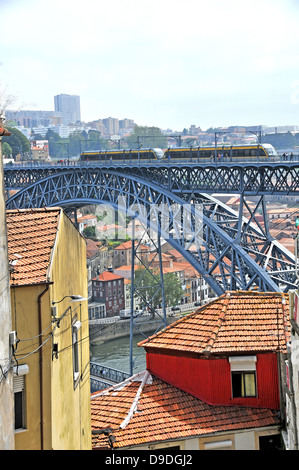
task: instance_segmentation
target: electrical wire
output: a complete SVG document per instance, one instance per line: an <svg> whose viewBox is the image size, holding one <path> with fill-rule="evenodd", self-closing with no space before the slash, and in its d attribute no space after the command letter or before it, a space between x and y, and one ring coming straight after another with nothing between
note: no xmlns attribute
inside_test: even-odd
<svg viewBox="0 0 299 470"><path fill-rule="evenodd" d="M37 348L26 355L21 357L18 357L18 361L22 360L34 354L40 350L38 349L41 349L49 340L50 339L53 337L53 332L42 344L37 347L39 348Z"/></svg>

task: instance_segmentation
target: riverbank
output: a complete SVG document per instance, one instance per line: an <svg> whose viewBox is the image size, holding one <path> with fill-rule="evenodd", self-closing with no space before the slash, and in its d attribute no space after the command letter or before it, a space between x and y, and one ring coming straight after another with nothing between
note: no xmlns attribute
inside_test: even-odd
<svg viewBox="0 0 299 470"><path fill-rule="evenodd" d="M130 336L130 319L124 319L109 323L95 322L89 325L90 346L98 345L107 341L123 337ZM140 323L140 328L143 333L151 333L158 328L161 329L165 327L160 317L156 320L151 320L147 319L142 321L138 320ZM178 319L174 316L167 316L167 325L172 323ZM137 330L134 326L133 330L133 334L137 333Z"/></svg>

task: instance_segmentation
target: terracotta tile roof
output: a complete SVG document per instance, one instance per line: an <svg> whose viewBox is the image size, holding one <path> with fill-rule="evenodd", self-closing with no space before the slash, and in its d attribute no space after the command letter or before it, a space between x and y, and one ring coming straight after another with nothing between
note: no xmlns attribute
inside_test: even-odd
<svg viewBox="0 0 299 470"><path fill-rule="evenodd" d="M96 277L91 280L108 281L121 279L125 279L123 277L113 273L109 271L105 271Z"/></svg>
<svg viewBox="0 0 299 470"><path fill-rule="evenodd" d="M131 272L132 266L130 265L123 265L119 267L114 269L114 272L122 271L126 271ZM134 271L138 270L140 269L140 265L134 265Z"/></svg>
<svg viewBox="0 0 299 470"><path fill-rule="evenodd" d="M286 353L286 344L290 337L290 326L288 308L288 295L280 293L265 293L246 291L225 293L217 299L205 305L174 323L147 339L138 344L150 349L160 349L178 351L183 351L202 354L225 353L280 350Z"/></svg>
<svg viewBox="0 0 299 470"><path fill-rule="evenodd" d="M122 250L131 249L132 247L132 241L127 241L114 248L114 250ZM139 244L138 246L137 251L140 250L145 250L149 251L150 249L151 248L147 246L142 244ZM138 243L139 242L135 241L135 245L137 245Z"/></svg>
<svg viewBox="0 0 299 470"><path fill-rule="evenodd" d="M97 225L97 229L98 231L103 232L116 229L120 228L120 226L115 224L109 224L107 225Z"/></svg>
<svg viewBox="0 0 299 470"><path fill-rule="evenodd" d="M23 285L41 283L47 281L47 272L51 258L51 252L54 244L59 222L60 208L47 208L43 209L8 210L6 213L7 221L8 250L10 263L15 262L13 275L11 277L11 284L18 285Z"/></svg>
<svg viewBox="0 0 299 470"><path fill-rule="evenodd" d="M279 424L278 412L267 409L232 406L217 406L208 404L148 373L148 371L144 371L131 377L122 383L108 389L91 395L91 409L92 443L93 449L104 447L108 443L108 439L102 434L96 433L101 429L110 428L110 433L115 441L112 447L120 448L177 439L200 437L217 432L226 432L275 425Z"/></svg>
<svg viewBox="0 0 299 470"><path fill-rule="evenodd" d="M84 215L76 219L79 221L90 220L96 219L96 215L92 215L88 214L89 215Z"/></svg>
<svg viewBox="0 0 299 470"><path fill-rule="evenodd" d="M99 254L99 248L97 244L92 240L90 239L86 239L86 254L87 258L91 258L96 255Z"/></svg>

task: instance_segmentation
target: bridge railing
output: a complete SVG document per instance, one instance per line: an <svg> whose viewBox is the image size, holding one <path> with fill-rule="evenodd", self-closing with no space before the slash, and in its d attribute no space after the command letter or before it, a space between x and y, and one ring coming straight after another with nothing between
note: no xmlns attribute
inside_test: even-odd
<svg viewBox="0 0 299 470"><path fill-rule="evenodd" d="M267 162L272 163L299 162L299 155L295 154L292 158L290 156L286 157L282 156L272 156L268 158L264 157L259 157L255 159L251 158L236 158L232 159L228 157L217 159L216 163L214 158L208 158L204 159L195 157L182 159L176 158L172 159L150 160L151 159L134 160L128 159L116 161L105 160L103 161L85 161L83 162L79 160L43 161L28 161L12 162L4 164L4 168L29 168L56 167L60 168L69 167L91 166L96 165L98 166L110 164L112 166L121 166L125 164L131 165L141 162L144 164L171 164L175 163L182 164L187 162L195 164L198 163L220 164L235 163L262 163Z"/></svg>
<svg viewBox="0 0 299 470"><path fill-rule="evenodd" d="M98 379L99 378L91 377L90 380L90 389L91 393L98 392L102 390L104 390L112 386L111 385L111 384Z"/></svg>
<svg viewBox="0 0 299 470"><path fill-rule="evenodd" d="M118 383L123 381L130 377L130 374L119 370L110 368L94 362L90 362L90 375L95 377L98 379L103 379L104 382L106 379L114 383Z"/></svg>

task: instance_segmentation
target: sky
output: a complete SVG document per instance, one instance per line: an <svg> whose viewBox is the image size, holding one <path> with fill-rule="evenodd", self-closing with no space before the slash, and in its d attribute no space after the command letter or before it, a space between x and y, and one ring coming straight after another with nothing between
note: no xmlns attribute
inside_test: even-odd
<svg viewBox="0 0 299 470"><path fill-rule="evenodd" d="M121 119L133 119L139 126L151 126L179 131L194 125L204 130L210 127L224 127L232 125L264 125L268 126L299 125L299 0L252 0L248 3L237 0L152 0L148 2L137 0L116 0L112 2L97 0L0 0L1 37L0 62L0 97L12 98L13 102L8 109L54 110L54 96L62 93L80 95L81 119L86 122L109 117Z"/></svg>

